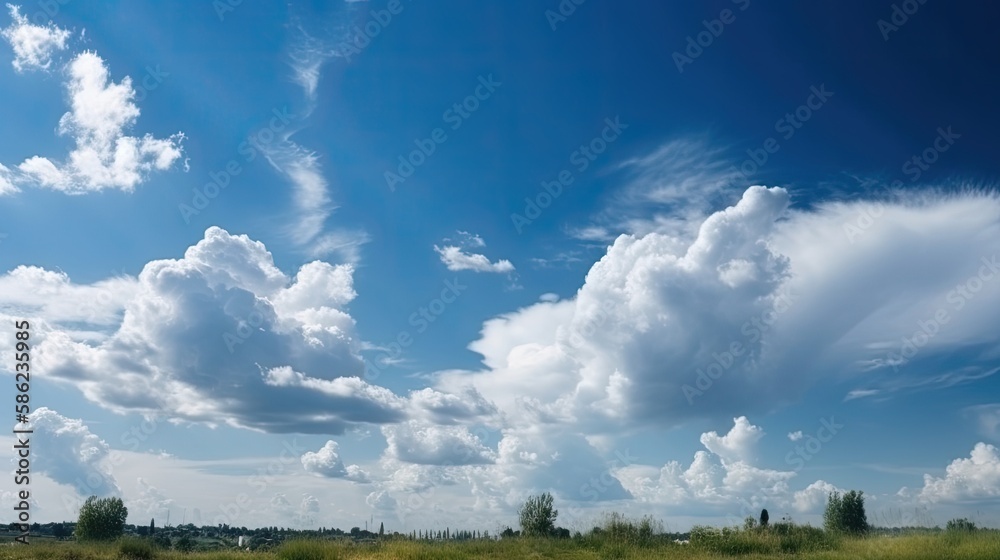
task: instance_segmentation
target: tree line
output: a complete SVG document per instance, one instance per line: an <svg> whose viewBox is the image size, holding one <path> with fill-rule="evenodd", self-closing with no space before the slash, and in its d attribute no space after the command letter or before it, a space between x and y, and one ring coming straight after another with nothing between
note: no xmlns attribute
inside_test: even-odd
<svg viewBox="0 0 1000 560"><path fill-rule="evenodd" d="M303 531L274 527L251 529L223 524L198 528L192 524L168 529L168 533L180 538L181 546L173 543L176 548L186 548L194 543L190 537L207 536L250 536L280 539L285 536L308 534L359 539L466 540L527 537L542 538L570 538L570 530L555 525L558 514L552 494L546 493L529 497L518 509L519 531L508 526L495 536L486 531L446 528L442 530L413 530L408 533L385 533L384 525L380 523L378 534L355 526L348 533L338 529L319 528L313 531ZM80 540L113 540L125 534L128 511L121 499L115 497L101 498L90 496L82 506L75 527L70 524L52 524L52 534L57 537L73 535ZM866 515L864 492L852 490L845 493L831 492L828 496L823 517L825 531L833 533L861 536L872 531ZM645 518L636 525L613 513L605 529L596 526L591 533L596 534L606 530L627 530L635 532L639 539L662 533L662 524L657 525L651 518ZM137 534L171 546L170 536L162 529L157 530L154 519L148 526L129 526ZM758 518L746 517L743 529L747 531L767 531L770 527L770 516L764 508ZM978 529L972 521L964 518L948 521L946 531L974 531Z"/></svg>

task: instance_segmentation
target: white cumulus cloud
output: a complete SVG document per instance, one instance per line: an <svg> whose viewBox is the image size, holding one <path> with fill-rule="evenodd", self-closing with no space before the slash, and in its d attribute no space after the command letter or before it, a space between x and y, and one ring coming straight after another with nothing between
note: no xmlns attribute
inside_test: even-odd
<svg viewBox="0 0 1000 560"><path fill-rule="evenodd" d="M455 393L462 387L473 386L513 421L543 419L575 425L585 433L605 431L609 425L671 425L736 409L750 413L791 402L820 379L864 374L871 391L923 390L960 383L973 383L994 371L990 357L1000 346L1000 317L988 311L1000 304L1000 274L1000 237L981 233L1000 231L1000 197L974 192L948 196L921 192L897 201L818 204L808 209L794 209L786 189L754 186L746 190L738 203L706 218L691 241L660 233L619 236L589 272L573 299L539 302L485 322L480 335L468 348L482 355L484 367L478 370L447 370L436 377L439 388ZM939 309L951 317L898 374L892 356ZM925 365L944 353L970 349L970 364L959 373L943 375ZM849 238L844 227L878 204L880 217L857 238ZM977 288L974 305L954 287L968 283Z"/></svg>
<svg viewBox="0 0 1000 560"><path fill-rule="evenodd" d="M181 157L183 134L179 133L164 139L147 134L141 137L130 136L126 133L134 124L141 112L134 102L135 92L128 76L118 83L110 80L110 72L104 60L95 53L85 52L76 56L67 66L70 109L59 121L59 132L72 138L75 145L65 162L60 164L42 156L32 156L18 166L24 180L68 193L76 194L112 188L130 192L153 172L167 170Z"/></svg>
<svg viewBox="0 0 1000 560"><path fill-rule="evenodd" d="M369 475L357 465L351 465L345 466L339 454L339 446L335 441L329 440L318 452L307 452L301 456L301 463L306 471L326 478L341 478L356 482L364 483L370 481Z"/></svg>
<svg viewBox="0 0 1000 560"><path fill-rule="evenodd" d="M741 461L749 459L756 444L765 434L759 426L753 426L745 416L734 418L734 425L726 435L720 436L714 431L702 434L700 441L711 452L728 461Z"/></svg>
<svg viewBox="0 0 1000 560"><path fill-rule="evenodd" d="M10 25L0 31L0 35L11 45L15 56L11 63L17 72L35 69L46 70L51 66L53 53L66 48L70 32L57 26L51 22L45 26L35 25L29 22L28 18L20 13L20 7L15 5L7 4L12 21Z"/></svg>
<svg viewBox="0 0 1000 560"><path fill-rule="evenodd" d="M382 431L387 441L386 455L403 462L430 465L462 465L492 463L495 459L495 454L484 446L465 426L441 426L410 421L402 424L382 426Z"/></svg>
<svg viewBox="0 0 1000 560"><path fill-rule="evenodd" d="M947 467L945 477L935 477L931 475L924 475L924 485L917 496L921 501L934 502L989 501L1000 497L1000 450L995 446L980 442L975 445L968 458L956 459Z"/></svg>
<svg viewBox="0 0 1000 560"><path fill-rule="evenodd" d="M492 263L485 255L466 251L461 245L446 245L442 246L434 245L434 249L439 255L441 261L450 271L459 271L470 270L475 272L498 273L511 273L516 270L510 260L502 259ZM486 243L478 236L469 234L465 232L458 232L465 238L463 245L474 247L483 247Z"/></svg>
<svg viewBox="0 0 1000 560"><path fill-rule="evenodd" d="M80 498L95 495L102 497L122 495L121 489L112 472L112 466L109 462L111 448L107 443L91 431L81 420L68 418L45 406L33 411L30 417L34 442L31 446L33 461L31 466L34 471L44 474L56 482L73 487Z"/></svg>

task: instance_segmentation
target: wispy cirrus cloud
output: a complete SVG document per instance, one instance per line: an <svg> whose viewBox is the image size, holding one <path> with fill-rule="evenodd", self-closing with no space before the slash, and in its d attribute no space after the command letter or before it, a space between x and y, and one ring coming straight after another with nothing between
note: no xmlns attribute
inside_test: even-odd
<svg viewBox="0 0 1000 560"><path fill-rule="evenodd" d="M330 193L330 186L317 153L300 145L290 138L307 126L308 120L315 108L322 66L335 54L328 43L309 34L302 25L297 25L298 36L289 53L292 81L302 88L305 105L297 116L297 122L279 140L267 146L262 150L265 157L275 170L286 177L292 186L292 200L294 217L285 229L291 240L311 257L319 259L335 253L343 262L356 263L360 258L360 247L371 239L365 231L342 229L328 229L326 223L336 208Z"/></svg>
<svg viewBox="0 0 1000 560"><path fill-rule="evenodd" d="M727 192L735 197L749 185L740 184L741 173L727 161L725 149L710 144L705 138L694 137L671 140L644 154L622 160L613 170L622 176L622 185L612 195L605 209L590 223L569 229L571 236L586 241L611 242L621 233L640 235L655 232L691 238L695 235L697 226L714 208L730 201Z"/></svg>

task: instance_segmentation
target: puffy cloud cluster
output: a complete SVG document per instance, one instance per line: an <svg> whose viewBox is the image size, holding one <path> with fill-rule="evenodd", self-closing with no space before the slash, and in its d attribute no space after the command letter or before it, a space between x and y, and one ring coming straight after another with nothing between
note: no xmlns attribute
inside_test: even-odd
<svg viewBox="0 0 1000 560"><path fill-rule="evenodd" d="M793 470L776 470L759 466L752 458L765 432L745 417L734 418L732 428L722 436L711 430L700 437L707 449L696 452L689 465L673 460L659 467L644 463L628 449L606 448L601 438L585 438L571 429L555 425L501 430L494 460L487 464L465 464L440 457L432 464L406 463L387 452L381 465L390 475L367 500L373 508L395 512L399 517L429 515L435 502L467 508L468 514L494 518L511 514L529 495L544 491L552 491L559 503L561 524L588 523L612 502L636 511L667 511L697 516L713 516L739 522L747 515L755 515L764 507L812 515L821 511L829 491L840 489L823 479L795 488L793 482L799 473Z"/></svg>
<svg viewBox="0 0 1000 560"><path fill-rule="evenodd" d="M755 445L765 434L760 427L752 425L745 416L734 419L734 427L725 436L720 436L714 431L702 434L700 441L708 450L726 461L736 462L748 460Z"/></svg>
<svg viewBox="0 0 1000 560"><path fill-rule="evenodd" d="M493 452L483 446L479 439L464 426L441 426L410 421L402 424L382 426L382 431L387 441L386 455L403 462L430 465L462 465L491 463L495 460Z"/></svg>
<svg viewBox="0 0 1000 560"><path fill-rule="evenodd" d="M589 430L600 430L609 422L676 421L693 416L710 414L713 408L729 408L737 396L749 401L770 391L779 380L733 374L694 407L685 396L682 386L695 383L697 365L713 363L713 355L728 350L733 340L741 341L751 362L739 367L741 373L768 358L766 340L741 334L742 323L772 310L790 270L788 259L774 252L766 242L775 222L784 215L789 203L786 191L753 186L736 206L711 216L703 224L698 238L682 253L672 239L655 233L641 238L621 235L603 258L592 267L575 299L555 303L541 302L485 324L481 337L470 348L483 354L488 370L477 372L449 372L441 376L441 385L454 392L458 386L470 383L516 418L578 421Z"/></svg>
<svg viewBox="0 0 1000 560"><path fill-rule="evenodd" d="M801 513L813 513L825 503L826 494L836 487L820 479L798 491L792 490L790 481L797 476L797 472L759 468L752 459L757 443L765 434L761 428L750 423L746 417L734 418L734 425L727 434L720 436L714 431L702 434L700 440L707 450L696 452L689 466L685 466L674 459L658 469L643 465L624 466L615 473L627 490L640 501L655 504L682 506L705 514L710 513L725 515L741 519L762 507L790 507Z"/></svg>
<svg viewBox="0 0 1000 560"><path fill-rule="evenodd" d="M429 388L412 391L409 396L412 416L434 424L447 425L476 421L490 424L498 421L499 412L496 406L472 388L467 387L457 393L448 393Z"/></svg>
<svg viewBox="0 0 1000 560"><path fill-rule="evenodd" d="M181 157L184 134L178 133L166 138L157 138L150 134L132 136L127 133L141 113L134 101L136 93L128 76L117 83L110 79L110 72L104 60L93 51L76 54L66 66L68 96L71 108L59 121L58 132L71 138L74 145L64 162L54 161L44 156L33 156L26 159L13 170L0 164L0 195L18 192L18 183L34 184L74 194L113 188L128 192L147 179L151 172L169 170ZM41 26L30 23L17 6L9 5L12 22L0 34L11 46L14 52L13 66L19 72L34 69L47 69L51 66L53 53L67 48L70 32L53 24Z"/></svg>
<svg viewBox="0 0 1000 560"><path fill-rule="evenodd" d="M715 418L730 411L756 412L794 399L824 377L865 372L868 383L880 387L877 392L968 383L986 375L990 352L1000 348L998 317L988 311L1000 303L1000 282L988 283L1000 244L1000 237L981 234L1000 230L1000 199L978 192L953 196L917 195L891 203L868 202L819 204L807 210L791 210L789 194L782 188L750 187L737 204L707 217L690 240L664 233L619 236L590 271L574 299L549 299L486 321L470 349L482 355L483 368L477 371L450 370L437 373L437 388L453 394L472 387L496 405L504 420L495 463L462 470L480 506L515 505L527 489L554 490L564 499L584 501L634 497L648 503L702 504L715 513L736 513L745 505L777 504L802 512L815 512L834 485L820 480L793 491L790 483L797 472L761 468L754 463L753 452L764 432L741 417L725 436L710 431L700 438L706 450L698 452L688 466L672 460L661 468L633 464L610 467L593 443L624 427L675 426L697 418ZM906 371L889 376L886 357L945 305L955 319L921 341L920 351ZM941 352L968 351L972 373L942 375L923 366ZM859 234L848 228L870 213L879 215ZM553 471L561 473L560 481L544 476ZM787 437L794 442L803 436L795 431ZM927 260L942 264L927 270Z"/></svg>
<svg viewBox="0 0 1000 560"><path fill-rule="evenodd" d="M361 345L354 334L354 321L343 307L354 298L351 265L333 266L319 261L303 265L293 278L277 269L263 244L213 227L179 259L152 261L140 273L123 304L124 311L119 328L95 345L79 342L60 329L53 330L37 348L37 361L55 379L76 384L88 399L112 410L167 415L178 420L245 427L276 432L339 433L353 423L398 421L405 417L406 401L383 388L364 382L364 365L357 353Z"/></svg>
<svg viewBox="0 0 1000 560"><path fill-rule="evenodd" d="M945 477L936 477L924 474L924 485L917 496L921 501L932 502L991 501L1000 497L1000 451L995 446L980 442L975 445L968 458L957 458L947 467Z"/></svg>
<svg viewBox="0 0 1000 560"><path fill-rule="evenodd" d="M134 278L123 276L113 277L83 286L73 284L66 272L52 271L39 267L21 265L0 277L0 310L11 315L43 317L46 322L70 326L75 323L86 324L92 327L110 326L120 322L125 302L135 296L138 286ZM80 331L78 336L100 336L98 331Z"/></svg>
<svg viewBox="0 0 1000 560"><path fill-rule="evenodd" d="M369 475L357 465L351 465L345 466L339 454L339 446L335 441L329 440L318 452L307 452L301 456L301 463L306 471L326 478L341 478L355 482L365 483L370 481Z"/></svg>
<svg viewBox="0 0 1000 560"><path fill-rule="evenodd" d="M31 426L34 431L31 452L33 457L32 470L45 475L57 483L71 486L79 496L121 496L121 490L107 461L111 452L109 445L89 429L81 420L68 418L46 407L41 407L31 413Z"/></svg>
<svg viewBox="0 0 1000 560"><path fill-rule="evenodd" d="M126 131L132 126L141 112L133 101L135 93L128 76L119 83L110 82L109 71L103 59L94 53L85 52L76 56L68 66L69 80L67 84L72 109L63 115L59 123L59 133L71 136L76 144L64 165L59 165L45 157L33 156L19 165L19 170L29 179L41 185L69 193L78 193L114 188L130 192L153 171L169 169L182 155L181 142L184 136L180 133L163 140L147 134L141 138L127 135Z"/></svg>
<svg viewBox="0 0 1000 560"><path fill-rule="evenodd" d="M1000 250L1000 237L981 233L1000 231L1000 199L990 194L917 195L895 202L820 203L809 209L793 210L784 188L749 187L737 204L707 217L691 240L659 233L619 236L591 269L574 299L541 302L485 322L480 337L468 347L482 355L485 367L477 371L447 371L438 376L438 385L451 393L470 385L498 405L511 421L575 423L584 432L599 433L613 426L676 425L695 418L713 418L736 411L750 413L792 401L820 379L866 372L866 383L887 391L968 383L988 374L989 355L1000 347L1000 318L987 311L1000 303L1000 269L994 270ZM925 365L944 352L969 350L969 366L953 375L931 375ZM948 322L917 336L917 353L906 353L906 367L899 375L898 357L930 318L947 312ZM846 234L862 215L878 214L861 233Z"/></svg>
<svg viewBox="0 0 1000 560"><path fill-rule="evenodd" d="M51 23L45 26L41 26L30 23L27 17L21 14L19 6L7 4L12 21L10 25L0 31L0 35L11 45L15 56L11 63L17 72L36 69L47 70L52 62L51 58L54 52L65 49L70 36L70 32Z"/></svg>

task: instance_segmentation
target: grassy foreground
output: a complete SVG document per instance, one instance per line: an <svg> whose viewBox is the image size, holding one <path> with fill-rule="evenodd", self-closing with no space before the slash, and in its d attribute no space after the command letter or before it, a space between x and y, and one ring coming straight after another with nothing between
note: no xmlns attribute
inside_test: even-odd
<svg viewBox="0 0 1000 560"><path fill-rule="evenodd" d="M570 560L693 559L739 558L749 560L772 558L798 558L812 560L900 559L935 560L995 560L1000 558L1000 531L979 531L974 533L954 534L945 533L891 537L825 539L804 546L792 545L793 552L783 552L782 536L770 534L727 534L728 540L705 540L686 545L663 542L640 543L607 539L577 539L565 540L507 539L498 541L426 542L399 541L365 545L326 541L290 541L271 552L194 552L164 551L129 543L88 544L72 542L55 542L0 546L0 559L23 560L344 560L352 559L409 560L536 559L550 558Z"/></svg>

